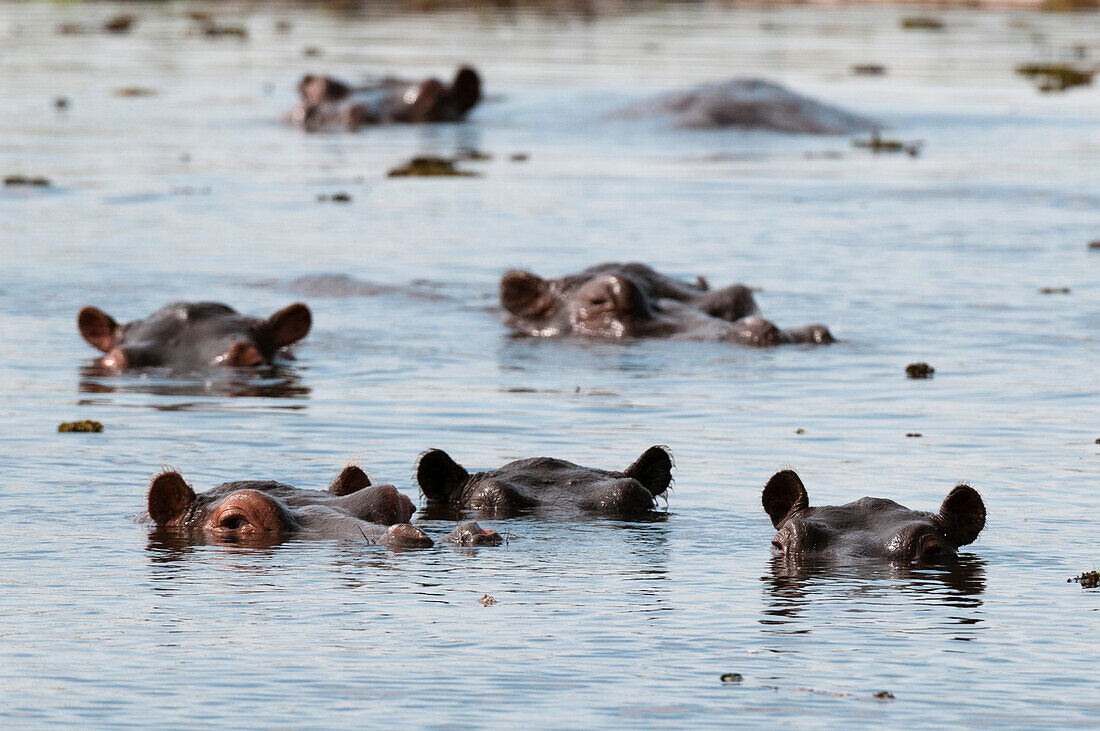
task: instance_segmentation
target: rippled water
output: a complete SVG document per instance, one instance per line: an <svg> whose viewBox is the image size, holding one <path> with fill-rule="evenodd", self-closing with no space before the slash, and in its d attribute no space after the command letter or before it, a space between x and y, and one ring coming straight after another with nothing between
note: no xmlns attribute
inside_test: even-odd
<svg viewBox="0 0 1100 731"><path fill-rule="evenodd" d="M1100 17L947 11L945 33L900 32L901 8L735 9L693 5L582 19L546 13L339 16L320 9L216 7L251 30L248 41L188 36L187 6L0 4L0 171L50 177L48 190L0 189L0 426L0 716L6 725L536 725L1094 725L1099 707L1095 653L1098 595L1065 580L1098 564L1100 256L1086 245L1100 236L1100 91L1043 96L1011 72L1017 62L1100 51ZM351 459L415 497L412 469L420 450L440 446L471 468L539 454L620 469L653 443L670 444L678 463L665 519L647 523L483 521L513 537L501 548L393 552L357 544L293 540L267 550L163 543L138 521L150 475L171 464L201 490L230 479L267 478L321 488ZM756 285L763 312L785 327L822 320L844 341L829 348L758 351L715 344L542 342L509 338L496 315L495 282L511 266L553 276L609 259L643 260L671 274ZM799 470L816 505L872 494L929 510L960 480L981 490L990 512L986 530L949 571L867 565L790 567L772 560L759 487L784 466ZM297 298L310 302L316 324L291 365L254 377L97 376L74 319L90 303L127 321L176 299L214 299L265 316ZM662 123L610 119L607 114L654 91L741 74L760 74L890 124L890 135L926 143L919 158L871 156L842 139L672 130ZM306 137L280 124L301 72L447 74L461 60L480 66L492 98L463 125ZM465 147L493 154L474 179L386 179L387 169L418 152L452 153ZM371 296L327 297L288 286L299 275L337 273L393 288ZM97 23L121 9L141 16L130 35L56 35L59 22ZM103 434L57 434L58 421L99 419ZM903 367L918 359L936 366L934 380L907 381ZM851 77L849 65L884 62L887 77ZM119 87L149 87L155 96L115 97ZM354 198L345 206L316 200L340 190ZM438 538L451 523L419 521Z"/></svg>

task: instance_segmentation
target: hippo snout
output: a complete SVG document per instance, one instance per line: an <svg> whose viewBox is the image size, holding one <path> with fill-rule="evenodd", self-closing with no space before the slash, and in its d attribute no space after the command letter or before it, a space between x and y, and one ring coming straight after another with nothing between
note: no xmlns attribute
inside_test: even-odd
<svg viewBox="0 0 1100 731"><path fill-rule="evenodd" d="M408 523L389 526L380 543L391 548L412 548L431 547L434 543L424 532Z"/></svg>
<svg viewBox="0 0 1100 731"><path fill-rule="evenodd" d="M477 522L469 521L459 525L447 536L446 540L460 546L493 546L500 545L503 541L502 536L494 530L481 528Z"/></svg>

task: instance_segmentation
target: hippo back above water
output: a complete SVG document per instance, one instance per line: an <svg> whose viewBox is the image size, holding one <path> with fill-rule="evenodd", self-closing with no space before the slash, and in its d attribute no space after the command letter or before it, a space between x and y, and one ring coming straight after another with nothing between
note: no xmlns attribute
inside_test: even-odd
<svg viewBox="0 0 1100 731"><path fill-rule="evenodd" d="M985 525L986 511L981 496L971 487L961 483L951 490L936 513L912 510L888 499L865 497L845 505L810 507L805 486L794 471L784 470L774 475L763 489L762 504L777 531L772 541L773 553L789 557L863 558L882 559L904 563L937 561L955 556L959 547L975 542Z"/></svg>
<svg viewBox="0 0 1100 731"><path fill-rule="evenodd" d="M745 345L766 346L788 343L829 343L835 340L824 325L812 325L790 331L781 330L772 322L758 315L758 309L750 288L739 284L712 291L704 278L687 282L664 276L644 264L634 263L603 263L576 274L554 279L543 279L530 272L514 270L503 275L500 286L500 302L508 314L505 324L522 334L535 337L574 335L613 339L659 337L675 339L731 342Z"/></svg>
<svg viewBox="0 0 1100 731"><path fill-rule="evenodd" d="M306 75L298 84L300 102L292 110L288 118L291 123L308 131L336 129L354 130L366 125L402 123L458 122L482 99L481 80L476 70L465 66L458 69L452 82L448 86L434 77L417 83L389 77L363 86L354 86L327 76Z"/></svg>
<svg viewBox="0 0 1100 731"><path fill-rule="evenodd" d="M794 93L777 84L758 78L736 78L730 80L702 85L689 90L666 93L623 110L619 115L632 118L647 117L670 117L679 128L713 128L732 127L809 134L850 134L878 130L878 125L872 120Z"/></svg>
<svg viewBox="0 0 1100 731"><path fill-rule="evenodd" d="M544 457L518 460L497 469L471 474L442 450L431 450L421 455L417 468L417 481L430 506L447 507L456 510L475 510L490 516L508 516L534 510L563 514L579 513L623 517L643 517L656 506L656 498L665 494L671 483L672 458L667 447L655 446L646 450L633 464L621 471L610 471L580 466L563 460Z"/></svg>
<svg viewBox="0 0 1100 731"><path fill-rule="evenodd" d="M227 305L211 302L178 302L165 306L146 318L120 325L109 315L95 307L84 307L78 315L78 327L85 340L105 354L98 361L100 365L115 371L144 367L163 366L182 371L198 370L219 366L245 367L269 364L278 356L291 358L286 348L304 337L309 332L312 322L309 308L301 302L289 305L267 318L244 316Z"/></svg>

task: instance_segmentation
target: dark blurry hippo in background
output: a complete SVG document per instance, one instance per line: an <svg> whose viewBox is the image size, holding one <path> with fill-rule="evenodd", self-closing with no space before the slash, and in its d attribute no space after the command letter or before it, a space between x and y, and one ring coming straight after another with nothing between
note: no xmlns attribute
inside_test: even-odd
<svg viewBox="0 0 1100 731"><path fill-rule="evenodd" d="M810 507L805 487L795 471L785 470L773 476L763 490L762 504L778 532L772 542L773 552L784 557L877 558L900 562L925 562L954 557L959 547L972 543L984 527L986 518L985 506L978 492L969 486L961 484L953 488L943 502L938 513L911 510L890 500L866 497L845 505Z"/></svg>
<svg viewBox="0 0 1100 731"><path fill-rule="evenodd" d="M355 465L343 470L327 491L307 490L272 481L236 481L196 494L177 471L167 471L154 478L148 494L148 514L158 528L185 533L199 541L240 542L269 545L291 536L361 541L393 547L432 546L431 539L408 522L415 510L412 501L389 484L372 485L366 474Z"/></svg>
<svg viewBox="0 0 1100 731"><path fill-rule="evenodd" d="M522 334L537 337L573 335L615 339L652 337L731 342L747 345L765 346L789 343L829 343L835 340L824 325L812 325L793 331L781 331L775 324L757 314L758 308L748 287L737 285L711 291L703 277L692 283L669 278L640 263L603 263L577 274L555 279L543 279L529 272L514 270L503 275L500 287L500 303L510 315L505 323Z"/></svg>
<svg viewBox="0 0 1100 731"><path fill-rule="evenodd" d="M609 471L580 466L563 460L548 458L523 459L509 463L498 469L471 474L441 450L431 450L421 455L417 467L417 481L429 504L442 505L458 510L477 510L487 515L506 516L537 509L590 513L617 517L642 517L656 507L656 497L665 494L671 483L672 458L667 447L655 446L648 449L632 464L623 471Z"/></svg>
<svg viewBox="0 0 1100 731"><path fill-rule="evenodd" d="M311 327L311 312L305 304L294 303L265 319L242 315L224 304L209 302L188 303L180 302L165 306L146 318L120 325L110 316L95 307L84 307L78 315L78 327L85 340L106 354L97 362L112 370L157 366L166 366L178 370L197 370L221 365L245 367L271 363L276 356L291 357L286 347L305 337Z"/></svg>
<svg viewBox="0 0 1100 731"><path fill-rule="evenodd" d="M703 85L686 91L670 92L627 108L618 115L633 118L667 116L673 119L676 126L688 128L713 128L732 127L810 134L851 134L876 130L879 126L874 121L794 93L772 82L751 78L739 78Z"/></svg>
<svg viewBox="0 0 1100 731"><path fill-rule="evenodd" d="M300 82L298 88L301 100L289 115L290 122L309 131L332 129L354 130L367 125L397 123L457 122L463 119L482 97L480 76L473 68L462 66L457 72L451 84L447 85L433 78L417 83L391 78L360 86L353 86L327 76L306 75Z"/></svg>

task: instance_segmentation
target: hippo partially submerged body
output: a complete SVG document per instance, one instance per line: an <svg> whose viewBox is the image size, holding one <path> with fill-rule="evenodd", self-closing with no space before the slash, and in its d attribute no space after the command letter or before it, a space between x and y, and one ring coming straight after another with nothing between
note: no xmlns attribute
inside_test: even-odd
<svg viewBox="0 0 1100 731"><path fill-rule="evenodd" d="M874 121L794 93L775 83L755 78L737 78L709 84L684 91L670 92L620 111L620 116L635 118L646 117L670 117L679 128L717 128L730 127L767 130L789 133L818 134L850 134L872 131L879 127Z"/></svg>
<svg viewBox="0 0 1100 731"><path fill-rule="evenodd" d="M861 558L884 559L901 563L937 561L955 556L959 547L972 543L984 527L986 518L985 506L977 491L963 483L951 489L937 513L911 510L891 500L868 497L844 505L810 507L805 487L795 471L785 470L773 476L763 490L762 504L778 532L772 541L772 552L782 556L838 559Z"/></svg>
<svg viewBox="0 0 1100 731"><path fill-rule="evenodd" d="M509 463L498 469L471 474L441 450L430 450L422 455L417 466L417 480L430 506L447 506L456 510L474 510L490 516L508 516L538 509L542 512L581 513L623 517L642 517L656 507L656 497L665 494L671 483L672 458L667 447L655 446L645 451L633 464L621 471L610 471L586 467L562 460L550 458L523 459Z"/></svg>
<svg viewBox="0 0 1100 731"><path fill-rule="evenodd" d="M117 371L140 367L165 366L177 370L197 370L218 366L248 367L272 363L276 357L291 358L287 347L306 336L311 326L311 312L302 302L289 305L267 318L245 316L224 304L209 302L188 303L179 302L165 306L146 318L120 325L109 315L95 307L84 307L78 315L78 327L85 340L105 354L97 361L103 367Z"/></svg>
<svg viewBox="0 0 1100 731"><path fill-rule="evenodd" d="M343 129L351 131L367 125L400 123L458 122L481 100L481 78L473 68L463 66L458 70L451 84L446 85L434 77L417 83L393 78L386 78L371 84L354 86L327 76L306 75L299 83L300 102L292 110L288 118L291 123L308 131Z"/></svg>
<svg viewBox="0 0 1100 731"><path fill-rule="evenodd" d="M307 490L272 481L231 481L202 493L195 493L178 472L168 470L154 478L148 494L148 515L159 529L181 532L198 541L233 542L268 544L293 536L346 540L396 547L424 547L433 545L432 540L418 528L407 523L416 509L411 500L388 484L372 485L366 474L354 465L343 470L327 491ZM458 527L447 540L463 545L492 545L500 542L499 534L481 529L476 523L468 523Z"/></svg>
<svg viewBox="0 0 1100 731"><path fill-rule="evenodd" d="M509 315L505 323L523 335L538 337L573 335L614 339L656 337L691 340L723 341L747 345L764 346L792 343L829 343L835 340L824 325L812 325L789 331L780 330L774 323L760 316L751 291L742 284L711 291L702 277L693 283L680 281L660 274L642 263L603 263L576 274L554 279L543 279L529 272L514 270L503 275L500 287L500 302Z"/></svg>

